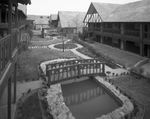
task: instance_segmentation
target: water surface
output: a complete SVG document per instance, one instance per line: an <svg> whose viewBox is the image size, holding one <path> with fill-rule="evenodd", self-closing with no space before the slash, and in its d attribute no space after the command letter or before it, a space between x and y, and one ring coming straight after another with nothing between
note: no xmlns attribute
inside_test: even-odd
<svg viewBox="0 0 150 119"><path fill-rule="evenodd" d="M113 111L121 106L117 101L113 99L111 94L110 96L110 92L103 87L100 83L98 83L93 79L89 79L84 81L67 84L62 85L62 90L64 98L64 100L66 104L69 108L73 115L76 119L94 119L103 115L104 114L108 114L108 113Z"/></svg>

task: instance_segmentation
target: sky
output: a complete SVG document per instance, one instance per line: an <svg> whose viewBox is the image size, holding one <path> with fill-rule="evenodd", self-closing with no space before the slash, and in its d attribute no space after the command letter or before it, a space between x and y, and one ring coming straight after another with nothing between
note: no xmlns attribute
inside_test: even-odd
<svg viewBox="0 0 150 119"><path fill-rule="evenodd" d="M34 15L47 15L49 16L51 14L57 14L59 10L60 11L76 11L87 12L87 11L89 7L91 2L96 2L109 3L122 4L138 1L140 0L31 0L31 5L28 5L27 8L27 14Z"/></svg>

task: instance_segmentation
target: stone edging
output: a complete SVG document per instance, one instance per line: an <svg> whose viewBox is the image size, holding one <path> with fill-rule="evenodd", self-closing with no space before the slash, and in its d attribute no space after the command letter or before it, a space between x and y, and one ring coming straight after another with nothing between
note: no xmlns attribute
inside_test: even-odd
<svg viewBox="0 0 150 119"><path fill-rule="evenodd" d="M47 90L47 94L46 98L48 103L48 107L51 111L52 116L53 114L54 119L67 119L65 118L71 119L75 119L69 109L64 102L64 100L62 94L61 85L59 84L54 84L56 85L51 85L49 89ZM97 81L101 83L105 86L122 101L123 104L122 107L118 108L110 113L106 114L108 115L102 115L101 117L95 118L98 119L121 119L125 117L125 116L129 119L130 119L131 112L133 111L134 107L130 100L125 96L119 92L116 88L106 81L101 78L102 77L96 76L98 77L95 77Z"/></svg>
<svg viewBox="0 0 150 119"><path fill-rule="evenodd" d="M64 100L62 94L61 85L59 84L54 84L56 85L51 85L49 89L47 90L47 94L46 98L48 103L48 109L52 111L50 112L49 112L53 117L55 119L75 119L72 114L71 112L64 102Z"/></svg>
<svg viewBox="0 0 150 119"><path fill-rule="evenodd" d="M116 96L123 102L123 106L106 115L102 115L102 116L95 119L121 119L125 117L125 116L129 118L127 119L130 119L131 112L134 110L134 107L130 100L116 89L115 87L108 82L101 78L102 77L96 76L98 77L94 77L98 80L97 81L104 85Z"/></svg>
<svg viewBox="0 0 150 119"><path fill-rule="evenodd" d="M48 46L48 48L59 51L62 51L64 50L62 49L56 48L54 46L59 44L63 44L61 43L55 43L57 44L52 44ZM84 47L82 45L75 43L74 43L77 47L70 49L66 49L63 51L69 51L73 50L73 49L77 50L76 49ZM71 40L68 40L63 43L66 43L70 41Z"/></svg>

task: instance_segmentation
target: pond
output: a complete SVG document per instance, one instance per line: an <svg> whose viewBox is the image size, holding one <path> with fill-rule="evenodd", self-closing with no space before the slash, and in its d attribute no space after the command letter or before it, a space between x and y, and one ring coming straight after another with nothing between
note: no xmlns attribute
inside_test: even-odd
<svg viewBox="0 0 150 119"><path fill-rule="evenodd" d="M62 89L64 100L64 101L69 108L73 115L76 119L94 119L103 115L103 114L107 114L111 112L120 107L121 107L122 104L115 99L117 98L113 95L99 83L94 79L90 79L82 81L68 84L64 84L62 85Z"/></svg>

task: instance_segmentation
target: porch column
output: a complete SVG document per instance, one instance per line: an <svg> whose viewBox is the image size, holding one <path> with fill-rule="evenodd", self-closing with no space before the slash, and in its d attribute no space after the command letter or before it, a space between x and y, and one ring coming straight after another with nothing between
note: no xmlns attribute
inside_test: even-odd
<svg viewBox="0 0 150 119"><path fill-rule="evenodd" d="M124 35L124 23L121 23L121 34Z"/></svg>
<svg viewBox="0 0 150 119"><path fill-rule="evenodd" d="M8 100L7 98L8 102L7 113L7 119L11 119L11 76L8 81Z"/></svg>
<svg viewBox="0 0 150 119"><path fill-rule="evenodd" d="M8 102L7 113L8 118L7 116L7 119L11 119L11 78L9 78L8 83L8 100L7 98ZM10 0L8 2L9 13L8 16L8 33L11 34L12 32L12 1ZM8 57L11 57L11 36L10 39L10 47L9 45L10 49L9 47L10 56Z"/></svg>
<svg viewBox="0 0 150 119"><path fill-rule="evenodd" d="M121 44L119 45L121 45L120 47L123 51L124 49L124 42L125 41L121 40Z"/></svg>
<svg viewBox="0 0 150 119"><path fill-rule="evenodd" d="M18 28L18 11L17 7L19 6L15 5L15 27Z"/></svg>
<svg viewBox="0 0 150 119"><path fill-rule="evenodd" d="M17 65L15 63L14 70L14 101L13 102L15 105L16 101L16 90L17 86L16 88L16 81L17 83L16 79L16 76L17 72L16 74L17 70L16 72Z"/></svg>
<svg viewBox="0 0 150 119"><path fill-rule="evenodd" d="M140 41L141 39L140 46L140 55L143 56L144 56L144 52L143 39L144 41L143 36L143 26L141 22L140 27Z"/></svg>
<svg viewBox="0 0 150 119"><path fill-rule="evenodd" d="M100 41L103 45L103 36L100 37Z"/></svg>
<svg viewBox="0 0 150 119"><path fill-rule="evenodd" d="M148 58L150 58L150 46L149 44L147 48Z"/></svg>
<svg viewBox="0 0 150 119"><path fill-rule="evenodd" d="M0 11L0 24L1 22L1 17L2 19L1 14L1 8Z"/></svg>
<svg viewBox="0 0 150 119"><path fill-rule="evenodd" d="M122 41L124 42L124 46L123 44L124 48L125 52L127 50L126 47L126 41Z"/></svg>

